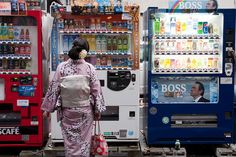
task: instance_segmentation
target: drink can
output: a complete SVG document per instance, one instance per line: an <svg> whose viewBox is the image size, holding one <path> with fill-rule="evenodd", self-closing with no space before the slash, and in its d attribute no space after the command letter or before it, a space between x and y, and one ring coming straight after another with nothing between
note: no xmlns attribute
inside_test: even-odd
<svg viewBox="0 0 236 157"><path fill-rule="evenodd" d="M204 34L208 34L208 22L203 22L203 32Z"/></svg>

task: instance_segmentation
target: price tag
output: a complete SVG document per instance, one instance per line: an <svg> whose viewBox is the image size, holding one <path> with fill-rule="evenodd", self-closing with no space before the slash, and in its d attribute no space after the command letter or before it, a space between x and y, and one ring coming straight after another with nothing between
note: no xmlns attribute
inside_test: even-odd
<svg viewBox="0 0 236 157"><path fill-rule="evenodd" d="M11 15L11 3L9 2L0 2L0 15Z"/></svg>

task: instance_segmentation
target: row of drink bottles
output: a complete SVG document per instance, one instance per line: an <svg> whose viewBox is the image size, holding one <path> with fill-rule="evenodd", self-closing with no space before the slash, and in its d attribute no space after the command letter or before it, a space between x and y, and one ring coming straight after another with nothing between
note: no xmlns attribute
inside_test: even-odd
<svg viewBox="0 0 236 157"><path fill-rule="evenodd" d="M21 28L21 30L19 27L15 26L14 27L12 23L0 23L0 40L30 40L30 34L29 29L25 29Z"/></svg>
<svg viewBox="0 0 236 157"><path fill-rule="evenodd" d="M112 35L81 35L81 37L87 39L87 40L89 43L90 47L90 51L96 51L97 53L102 52L115 52L119 51L126 52L129 50L129 44L130 46L129 40L129 36L127 35L118 35L120 36ZM77 36L73 35L64 35L63 38L63 52L67 52L71 49L73 41L75 40Z"/></svg>
<svg viewBox="0 0 236 157"><path fill-rule="evenodd" d="M154 57L154 68L157 69L218 69L219 67L219 58L215 57L207 57L199 58L195 57L191 57L173 58L175 57L169 58L160 58L156 57L155 59Z"/></svg>
<svg viewBox="0 0 236 157"><path fill-rule="evenodd" d="M166 40L157 40L155 44L155 51L219 51L220 45L220 40L218 39L170 39Z"/></svg>
<svg viewBox="0 0 236 157"><path fill-rule="evenodd" d="M95 56L97 57L92 57L88 58L88 61L92 64L98 66L103 66L120 67L131 67L132 65L132 61L130 57L121 57L115 56L117 57L107 56L98 56L100 57Z"/></svg>
<svg viewBox="0 0 236 157"><path fill-rule="evenodd" d="M0 59L0 70L17 70L21 69L26 70L29 65L29 60L21 59Z"/></svg>
<svg viewBox="0 0 236 157"><path fill-rule="evenodd" d="M6 43L2 42L4 43L0 44L0 54L18 54L16 55L21 54L31 54L31 45L29 44L16 44Z"/></svg>
<svg viewBox="0 0 236 157"><path fill-rule="evenodd" d="M123 31L132 30L133 27L132 22L133 21L108 21L102 20L99 18L91 18L87 19L82 19L78 20L70 19L60 19L58 23L60 29L63 29L68 30L66 29L73 30L85 30L83 29L90 30L102 30L119 31Z"/></svg>
<svg viewBox="0 0 236 157"><path fill-rule="evenodd" d="M26 4L25 0L11 0L11 14L24 14L26 11L27 4ZM37 5L39 5L38 3Z"/></svg>
<svg viewBox="0 0 236 157"><path fill-rule="evenodd" d="M190 17L187 19L183 20L179 18L175 17L169 17L161 18L157 17L153 23L153 28L154 34L167 35L190 35L215 34L219 35L219 26L216 26L218 25L211 23L206 22L208 21L200 21L196 18L192 18Z"/></svg>

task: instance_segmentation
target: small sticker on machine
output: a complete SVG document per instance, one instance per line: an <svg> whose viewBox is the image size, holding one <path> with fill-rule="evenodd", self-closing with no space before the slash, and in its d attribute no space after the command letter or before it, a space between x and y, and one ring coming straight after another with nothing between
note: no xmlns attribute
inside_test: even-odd
<svg viewBox="0 0 236 157"><path fill-rule="evenodd" d="M17 106L26 107L30 106L29 105L29 100L17 100Z"/></svg>
<svg viewBox="0 0 236 157"><path fill-rule="evenodd" d="M224 78L220 78L220 83L223 84L232 84L233 82L232 77L222 77Z"/></svg>

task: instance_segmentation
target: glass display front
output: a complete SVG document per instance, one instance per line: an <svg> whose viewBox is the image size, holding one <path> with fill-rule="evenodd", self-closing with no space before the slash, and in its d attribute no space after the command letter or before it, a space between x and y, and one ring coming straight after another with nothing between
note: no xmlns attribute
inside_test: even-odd
<svg viewBox="0 0 236 157"><path fill-rule="evenodd" d="M157 76L152 78L151 87L151 100L153 104L178 103L217 103L219 98L219 79L215 77L157 77Z"/></svg>
<svg viewBox="0 0 236 157"><path fill-rule="evenodd" d="M223 41L223 14L214 15L208 14L204 14L194 13L186 14L174 13L170 14L166 13L157 13L152 23L153 34L152 47L152 73L176 73L180 74L191 73L222 73Z"/></svg>
<svg viewBox="0 0 236 157"><path fill-rule="evenodd" d="M37 32L37 24L36 20L32 17L11 17L4 16L0 18L0 74L38 74L38 51L37 47L38 43Z"/></svg>

